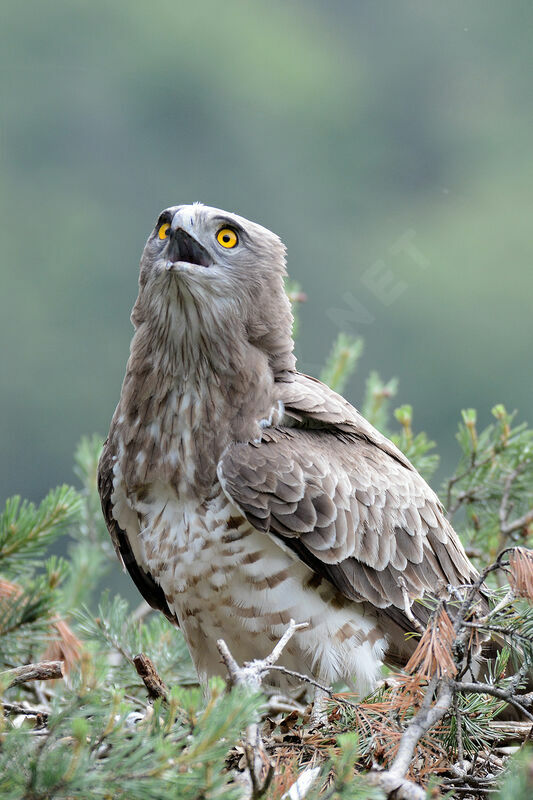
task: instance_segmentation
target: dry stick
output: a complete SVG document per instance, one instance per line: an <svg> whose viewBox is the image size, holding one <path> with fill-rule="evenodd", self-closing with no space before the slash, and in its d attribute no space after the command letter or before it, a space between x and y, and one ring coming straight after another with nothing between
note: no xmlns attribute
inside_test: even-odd
<svg viewBox="0 0 533 800"><path fill-rule="evenodd" d="M320 773L320 767L306 767L300 774L295 782L282 796L281 800L303 800L316 781Z"/></svg>
<svg viewBox="0 0 533 800"><path fill-rule="evenodd" d="M328 687L318 682L306 674L295 671L279 665L271 665L268 671L278 671L283 674L296 678L319 689L331 697L334 693L332 687Z"/></svg>
<svg viewBox="0 0 533 800"><path fill-rule="evenodd" d="M353 708L358 708L361 702L353 702L335 693L334 688L323 685L306 674L295 671L279 665L271 665L268 671L278 671L283 674L290 676L309 684L313 686L326 694L337 703L341 705Z"/></svg>
<svg viewBox="0 0 533 800"><path fill-rule="evenodd" d="M469 791L474 792L473 787L485 788L489 791L498 791L498 789L494 787L494 778L481 778L471 775L458 775L451 778L443 778L443 786L451 786L454 792L461 789L461 787L455 785L459 781L470 784Z"/></svg>
<svg viewBox="0 0 533 800"><path fill-rule="evenodd" d="M507 535L515 531L525 527L530 524L533 520L533 508L522 516L508 523L501 529L504 534Z"/></svg>
<svg viewBox="0 0 533 800"><path fill-rule="evenodd" d="M291 619L289 626L269 656L263 659L246 662L241 668L234 658L223 639L217 640L217 647L228 672L231 686L244 686L256 691L260 690L263 677L270 670L280 657L284 648L297 631L307 627L308 623L297 623ZM274 766L266 754L257 723L253 723L246 728L246 741L244 747L249 779L249 796L254 800L258 800L267 791L274 773ZM262 773L265 765L267 769L266 775L262 778Z"/></svg>
<svg viewBox="0 0 533 800"><path fill-rule="evenodd" d="M270 666L276 663L279 659L283 650L295 633L300 630L307 628L309 624L308 622L297 623L291 618L288 628L269 656L266 657L263 661L266 665Z"/></svg>
<svg viewBox="0 0 533 800"><path fill-rule="evenodd" d="M464 754L462 728L462 716L458 701L457 692L454 692L453 698L453 702L456 725L456 734L457 742L458 760L460 769L464 771Z"/></svg>
<svg viewBox="0 0 533 800"><path fill-rule="evenodd" d="M168 702L167 693L167 688L158 673L153 663L149 657L142 653L140 653L133 658L133 663L138 674L143 681L147 690L149 698L153 700L161 698L164 703Z"/></svg>
<svg viewBox="0 0 533 800"><path fill-rule="evenodd" d="M0 682L4 678L10 680L6 688L10 688L28 681L39 680L46 680L64 678L63 669L63 661L47 661L45 662L39 662L7 670L0 673Z"/></svg>
<svg viewBox="0 0 533 800"><path fill-rule="evenodd" d="M49 711L25 706L17 703L11 703L0 699L0 704L5 714L12 714L41 717L47 720L49 713Z"/></svg>
<svg viewBox="0 0 533 800"><path fill-rule="evenodd" d="M269 656L265 658L247 662L240 668L223 639L217 640L217 647L228 672L232 685L243 685L255 689L260 688L263 677L279 659L285 647L296 632L307 627L309 623L296 623L291 619L287 629Z"/></svg>

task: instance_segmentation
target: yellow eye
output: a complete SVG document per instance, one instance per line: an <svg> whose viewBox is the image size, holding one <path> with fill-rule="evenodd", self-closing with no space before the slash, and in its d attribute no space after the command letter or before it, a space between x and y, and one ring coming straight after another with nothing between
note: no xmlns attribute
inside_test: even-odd
<svg viewBox="0 0 533 800"><path fill-rule="evenodd" d="M164 240L164 239L168 238L168 232L170 228L170 224L169 223L165 223L160 226L158 233L158 236L160 240Z"/></svg>
<svg viewBox="0 0 533 800"><path fill-rule="evenodd" d="M236 233L233 229L229 228L223 228L218 231L216 236L218 243L225 248L230 249L235 247L238 242L238 238Z"/></svg>

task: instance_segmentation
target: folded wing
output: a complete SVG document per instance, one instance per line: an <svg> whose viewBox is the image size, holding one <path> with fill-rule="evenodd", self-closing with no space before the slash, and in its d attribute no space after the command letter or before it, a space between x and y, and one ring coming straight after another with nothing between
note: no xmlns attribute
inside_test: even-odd
<svg viewBox="0 0 533 800"><path fill-rule="evenodd" d="M453 528L447 521L438 498L401 452L362 417L350 404L319 381L297 374L295 382L280 385L286 414L283 427L265 429L261 442L235 444L226 451L219 465L219 477L225 492L256 528L275 536L289 547L320 576L326 578L347 598L357 601L366 600L379 609L389 609L397 621L396 608L402 612L418 598L443 592L447 584L459 585L472 580L476 575Z"/></svg>
<svg viewBox="0 0 533 800"><path fill-rule="evenodd" d="M129 573L141 594L149 605L165 614L167 618L176 624L177 622L175 615L171 612L161 587L135 556L135 548L131 540L135 541L140 533L137 524L130 531L122 529L113 515L113 474L114 452L110 441L106 439L98 467L98 486L104 518L118 557Z"/></svg>

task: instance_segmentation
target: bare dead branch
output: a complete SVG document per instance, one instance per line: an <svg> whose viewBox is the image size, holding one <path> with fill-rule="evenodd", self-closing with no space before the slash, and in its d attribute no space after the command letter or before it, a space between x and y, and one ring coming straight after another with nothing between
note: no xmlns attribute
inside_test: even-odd
<svg viewBox="0 0 533 800"><path fill-rule="evenodd" d="M10 680L6 688L10 688L14 686L22 684L28 681L41 680L48 680L62 678L64 677L62 661L43 661L10 669L0 673L0 681L4 678Z"/></svg>
<svg viewBox="0 0 533 800"><path fill-rule="evenodd" d="M143 653L141 653L133 657L133 663L138 674L141 678L147 690L149 698L153 700L160 698L166 703L168 701L167 692L167 688L158 673L153 663L149 657Z"/></svg>
<svg viewBox="0 0 533 800"><path fill-rule="evenodd" d="M309 623L297 623L291 619L287 629L269 656L246 663L241 667L236 662L223 639L217 640L217 647L228 672L232 685L245 685L259 690L264 676L280 658L283 650L296 632L307 627Z"/></svg>
<svg viewBox="0 0 533 800"><path fill-rule="evenodd" d="M263 678L274 666L280 657L285 647L296 632L306 627L309 623L297 623L291 619L287 629L270 654L266 658L247 662L241 667L237 662L223 639L217 640L217 647L228 672L231 686L244 686L256 691L260 690ZM258 800L263 797L269 786L274 773L274 767L265 749L257 723L251 723L246 730L246 740L244 746L244 751L247 767L247 777L246 786L248 797L252 800Z"/></svg>
<svg viewBox="0 0 533 800"><path fill-rule="evenodd" d="M453 692L449 680L442 681L435 703L431 707L431 702L434 691L439 681L434 677L428 686L420 710L410 722L403 735L394 761L389 771L403 777L407 772L418 742L426 732L442 718L451 705Z"/></svg>
<svg viewBox="0 0 533 800"><path fill-rule="evenodd" d="M271 671L278 671L283 674L290 676L309 684L321 690L329 696L333 696L333 691L332 687L327 687L307 675L284 667L279 665L272 665L270 668Z"/></svg>
<svg viewBox="0 0 533 800"><path fill-rule="evenodd" d="M366 778L371 785L378 786L388 795L392 795L397 800L426 800L427 795L424 789L420 786L404 778L400 778L390 775L389 771L379 772L369 772Z"/></svg>
<svg viewBox="0 0 533 800"><path fill-rule="evenodd" d="M267 754L260 736L259 727L256 723L247 727L246 734L246 741L243 748L247 767L246 781L245 783L250 800L260 800L268 790L274 774L274 767Z"/></svg>
<svg viewBox="0 0 533 800"><path fill-rule="evenodd" d="M228 671L231 685L238 685L241 681L241 668L233 657L224 640L222 639L217 640L217 647L224 663Z"/></svg>
<svg viewBox="0 0 533 800"><path fill-rule="evenodd" d="M309 623L305 622L301 623L297 623L291 618L288 628L269 656L264 659L265 664L270 665L268 666L275 664L279 659L283 650L294 634L298 631L308 627Z"/></svg>
<svg viewBox="0 0 533 800"><path fill-rule="evenodd" d="M513 520L505 525L502 531L505 535L509 535L509 534L526 527L528 525L533 522L533 508L520 517Z"/></svg>
<svg viewBox="0 0 533 800"><path fill-rule="evenodd" d="M0 699L0 704L5 714L12 714L29 716L42 717L45 721L48 717L49 713L47 710L29 707L18 703L11 703Z"/></svg>

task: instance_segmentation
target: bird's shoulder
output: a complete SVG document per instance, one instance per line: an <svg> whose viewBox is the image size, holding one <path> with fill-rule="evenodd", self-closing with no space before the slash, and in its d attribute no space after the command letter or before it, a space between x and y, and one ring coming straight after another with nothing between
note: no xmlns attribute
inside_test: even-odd
<svg viewBox="0 0 533 800"><path fill-rule="evenodd" d="M316 378L298 372L293 375L293 380L276 384L285 410L288 425L299 429L312 428L327 430L330 435L341 439L344 433L367 441L402 464L405 468L414 471L412 464L396 445L379 431L351 404L341 395Z"/></svg>

